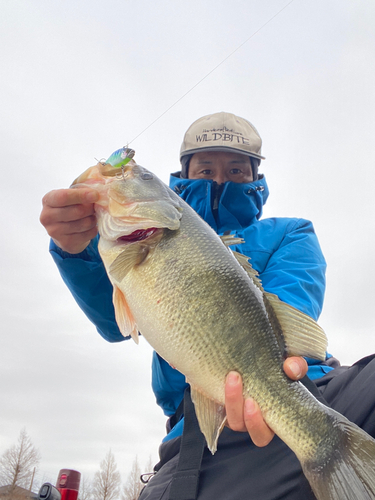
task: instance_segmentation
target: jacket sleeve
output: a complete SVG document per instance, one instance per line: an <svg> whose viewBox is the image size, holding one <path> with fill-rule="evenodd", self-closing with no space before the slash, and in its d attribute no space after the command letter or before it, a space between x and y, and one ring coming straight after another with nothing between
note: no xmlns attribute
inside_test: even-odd
<svg viewBox="0 0 375 500"><path fill-rule="evenodd" d="M95 326L100 335L106 340L110 342L117 342L125 340L118 328L115 318L114 308L112 300L113 287L107 276L104 266L98 251L98 237L90 242L90 244L83 252L73 255L63 251L51 240L50 247L50 252L57 266L63 280L69 289L80 308Z"/></svg>
<svg viewBox="0 0 375 500"><path fill-rule="evenodd" d="M293 306L317 320L322 310L325 290L325 279L326 263L311 222L303 219L290 219L281 238L280 238L260 276L264 289L277 295L283 301Z"/></svg>

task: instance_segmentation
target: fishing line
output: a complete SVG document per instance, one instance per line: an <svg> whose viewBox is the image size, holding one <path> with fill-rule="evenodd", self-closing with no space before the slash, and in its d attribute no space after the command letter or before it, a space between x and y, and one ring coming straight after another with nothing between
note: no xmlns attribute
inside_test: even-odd
<svg viewBox="0 0 375 500"><path fill-rule="evenodd" d="M153 125L161 118L171 109L176 105L202 82L215 71L235 53L244 45L258 33L292 3L295 0L292 0L288 3L267 21L261 26L249 37L243 42L210 71L170 106L160 115L135 137L129 142L126 144L128 145L134 141L139 137Z"/></svg>

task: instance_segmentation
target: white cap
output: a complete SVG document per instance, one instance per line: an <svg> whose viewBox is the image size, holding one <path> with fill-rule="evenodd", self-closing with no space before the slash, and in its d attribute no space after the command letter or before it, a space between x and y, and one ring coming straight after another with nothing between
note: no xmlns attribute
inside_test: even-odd
<svg viewBox="0 0 375 500"><path fill-rule="evenodd" d="M207 115L195 121L188 129L184 137L180 152L180 157L197 153L203 150L208 151L221 151L241 153L260 160L265 159L261 154L262 141L260 136L255 127L248 121L231 113L221 112Z"/></svg>

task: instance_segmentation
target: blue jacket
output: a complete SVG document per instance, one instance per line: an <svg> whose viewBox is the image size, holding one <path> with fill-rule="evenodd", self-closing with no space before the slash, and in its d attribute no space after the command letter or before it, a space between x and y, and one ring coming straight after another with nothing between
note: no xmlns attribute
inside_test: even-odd
<svg viewBox="0 0 375 500"><path fill-rule="evenodd" d="M302 219L290 218L272 218L259 220L269 193L267 184L264 177L252 183L242 184L228 182L219 190L213 181L182 179L175 173L171 177L170 186L219 234L229 232L243 238L245 243L231 248L250 257L252 266L258 271L265 290L277 294L280 299L317 319L321 312L324 297L326 264L311 222ZM82 253L74 255L64 252L51 241L50 250L62 277L81 309L94 324L101 335L111 343L125 340L116 325L112 300L112 287L98 252L96 237ZM152 365L152 385L157 401L167 416L173 415L182 399L186 384L184 376L154 353ZM331 369L323 363L308 358L309 368L308 375L313 379L319 378ZM180 434L182 430L182 421L168 435L168 439Z"/></svg>

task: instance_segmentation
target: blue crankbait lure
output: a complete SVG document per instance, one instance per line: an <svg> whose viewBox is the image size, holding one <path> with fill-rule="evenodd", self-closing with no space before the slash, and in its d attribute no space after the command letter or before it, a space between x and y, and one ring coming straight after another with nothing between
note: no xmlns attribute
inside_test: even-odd
<svg viewBox="0 0 375 500"><path fill-rule="evenodd" d="M125 147L122 148L116 151L106 160L106 164L110 164L112 167L117 168L121 168L125 166L134 156L136 152L132 149Z"/></svg>

